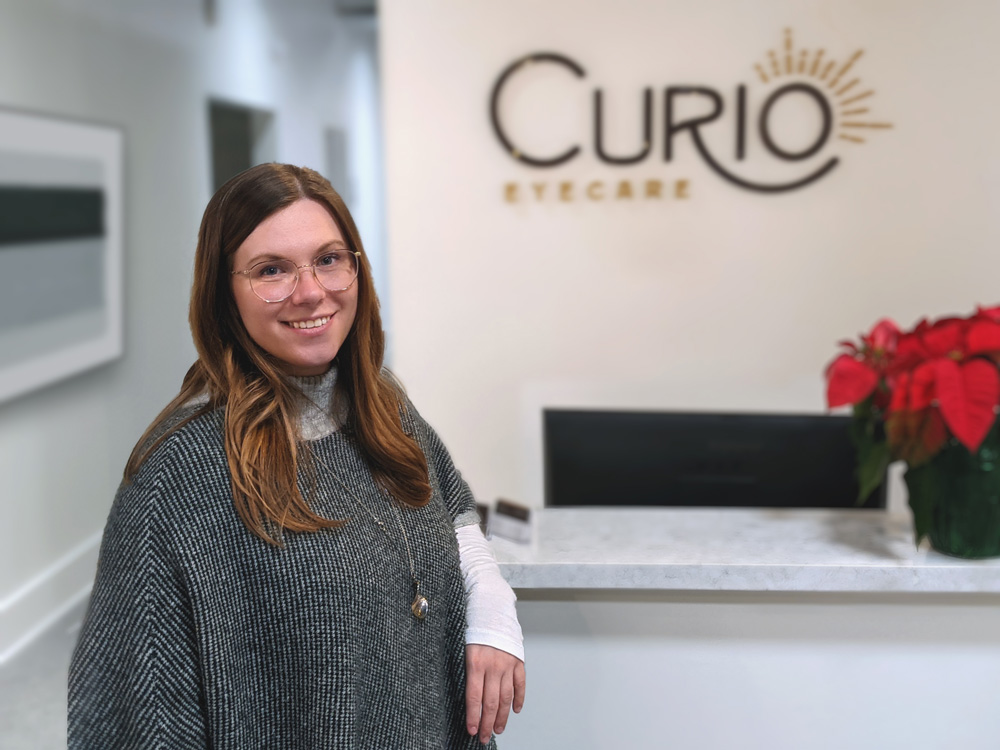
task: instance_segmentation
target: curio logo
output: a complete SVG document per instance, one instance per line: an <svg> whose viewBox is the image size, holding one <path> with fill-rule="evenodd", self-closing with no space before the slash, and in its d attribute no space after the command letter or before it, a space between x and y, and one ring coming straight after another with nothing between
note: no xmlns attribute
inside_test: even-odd
<svg viewBox="0 0 1000 750"><path fill-rule="evenodd" d="M848 151L868 141L875 133L893 126L876 115L873 89L864 83L859 71L863 49L839 59L822 49L797 48L790 29L785 29L782 48L769 50L752 68L750 82L738 83L726 92L706 85L665 85L657 91L652 85L643 88L638 109L641 132L635 134L631 151L612 150L605 141L605 91L600 87L586 88L587 71L580 62L557 52L532 53L510 64L499 75L490 94L490 113L494 134L505 151L519 164L543 171L589 156L610 167L672 162L687 137L703 163L718 176L742 189L773 194L804 188L831 174ZM512 127L504 118L504 92L535 65L557 66L568 74L564 85L577 87L580 96L590 94L590 139L567 135L563 146L544 152L521 146L518 137L526 134L523 120ZM594 200L640 197L689 197L689 180L677 180L664 191L663 180L621 180L619 172L611 179L577 186L563 181L551 193L569 201L577 196ZM746 167L751 148L757 158L784 163L783 177L774 180L751 177ZM545 184L532 181L531 192L514 182L504 186L507 201L518 202L526 193L541 201L546 194ZM794 127L789 131L787 111L806 112L808 117L791 118Z"/></svg>

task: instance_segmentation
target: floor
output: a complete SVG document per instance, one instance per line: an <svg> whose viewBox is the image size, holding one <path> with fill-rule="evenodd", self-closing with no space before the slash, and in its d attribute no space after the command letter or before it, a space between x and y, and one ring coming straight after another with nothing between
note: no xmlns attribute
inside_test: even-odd
<svg viewBox="0 0 1000 750"><path fill-rule="evenodd" d="M66 750L66 682L69 660L79 629L85 603L81 603L41 636L0 668L0 749L5 750Z"/></svg>

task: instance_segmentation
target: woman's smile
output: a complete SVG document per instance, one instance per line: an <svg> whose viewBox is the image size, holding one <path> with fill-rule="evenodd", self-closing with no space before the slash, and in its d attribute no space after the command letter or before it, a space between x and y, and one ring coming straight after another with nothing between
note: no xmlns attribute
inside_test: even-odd
<svg viewBox="0 0 1000 750"><path fill-rule="evenodd" d="M324 326L331 320L332 314L320 317L298 321L282 321L287 325L298 330L314 330Z"/></svg>

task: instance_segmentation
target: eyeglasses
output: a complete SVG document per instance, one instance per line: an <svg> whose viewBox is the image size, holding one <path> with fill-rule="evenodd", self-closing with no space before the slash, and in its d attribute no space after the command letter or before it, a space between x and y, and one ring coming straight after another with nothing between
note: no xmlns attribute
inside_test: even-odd
<svg viewBox="0 0 1000 750"><path fill-rule="evenodd" d="M288 259L272 259L259 262L245 270L232 272L232 275L243 275L248 277L252 291L262 300L268 303L275 303L283 301L292 295L297 286L300 269L311 269L315 279L327 291L336 292L345 291L352 286L358 275L358 260L361 252L344 250L336 250L319 255L312 264L298 266Z"/></svg>

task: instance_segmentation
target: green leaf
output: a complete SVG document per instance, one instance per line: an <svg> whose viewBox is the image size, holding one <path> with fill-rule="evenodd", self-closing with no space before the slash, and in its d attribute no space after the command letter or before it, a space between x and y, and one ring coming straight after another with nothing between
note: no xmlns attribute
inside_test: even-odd
<svg viewBox="0 0 1000 750"><path fill-rule="evenodd" d="M940 489L933 481L933 476L929 474L926 466L915 469L908 469L904 476L908 490L908 502L913 514L915 541L915 545L919 546L923 538L927 536L933 521L933 510L936 492Z"/></svg>
<svg viewBox="0 0 1000 750"><path fill-rule="evenodd" d="M856 471L859 486L858 505L863 504L885 479L885 474L891 460L889 447L885 441L877 442L868 440L867 444L858 445L858 465Z"/></svg>
<svg viewBox="0 0 1000 750"><path fill-rule="evenodd" d="M859 487L859 493L855 504L862 505L882 482L891 459L891 454L885 434L884 423L878 410L874 408L873 398L869 397L855 406L851 432L857 455L857 464L855 472Z"/></svg>

